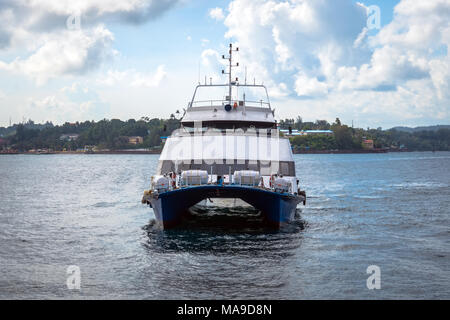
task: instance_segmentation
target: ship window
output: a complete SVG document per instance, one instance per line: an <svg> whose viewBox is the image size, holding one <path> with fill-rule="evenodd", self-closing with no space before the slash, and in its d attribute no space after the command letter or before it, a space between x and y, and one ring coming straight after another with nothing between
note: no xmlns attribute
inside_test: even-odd
<svg viewBox="0 0 450 320"><path fill-rule="evenodd" d="M270 164L269 164L266 162L265 161L262 165L260 162L260 170L259 170L261 175L271 175L271 168Z"/></svg>
<svg viewBox="0 0 450 320"><path fill-rule="evenodd" d="M247 166L247 170L259 171L259 165L257 163L253 162L251 164L250 162Z"/></svg>
<svg viewBox="0 0 450 320"><path fill-rule="evenodd" d="M171 172L173 167L173 165L172 161L162 161L161 168L160 172L165 173Z"/></svg>
<svg viewBox="0 0 450 320"><path fill-rule="evenodd" d="M186 170L206 170L210 174L212 169L212 174L217 175L228 175L230 168L232 173L238 170L250 170L259 171L261 175L281 174L285 176L295 176L295 167L294 162L289 161L280 161L277 166L275 162L272 167L272 164L265 161L256 163L246 160L245 163L239 163L242 161L234 161L234 164L227 164L225 160L221 163L211 165L212 160L198 164L194 163L194 161L182 162L175 166L174 162L170 160L164 160L159 162L157 170L158 174L165 174L176 170L179 172Z"/></svg>
<svg viewBox="0 0 450 320"><path fill-rule="evenodd" d="M288 176L289 174L289 163L287 162L280 162L280 173L283 175Z"/></svg>

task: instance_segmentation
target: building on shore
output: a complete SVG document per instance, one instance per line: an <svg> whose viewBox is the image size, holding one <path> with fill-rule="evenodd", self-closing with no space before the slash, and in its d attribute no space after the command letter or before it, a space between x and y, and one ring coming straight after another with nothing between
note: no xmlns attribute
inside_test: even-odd
<svg viewBox="0 0 450 320"><path fill-rule="evenodd" d="M295 129L287 130L289 129L280 129L280 134L281 132L284 136L289 137L299 136L303 135L303 131L302 131Z"/></svg>
<svg viewBox="0 0 450 320"><path fill-rule="evenodd" d="M61 135L59 139L63 141L74 141L78 139L79 135L80 134L65 134Z"/></svg>
<svg viewBox="0 0 450 320"><path fill-rule="evenodd" d="M375 149L374 148L374 143L372 139L365 139L362 141L362 145L364 149L369 150Z"/></svg>
<svg viewBox="0 0 450 320"><path fill-rule="evenodd" d="M323 135L332 136L334 134L332 130L306 130L302 132L304 132L304 135Z"/></svg>
<svg viewBox="0 0 450 320"><path fill-rule="evenodd" d="M128 139L128 143L131 144L135 145L142 144L143 142L143 137L139 136L130 136L132 137L127 137Z"/></svg>
<svg viewBox="0 0 450 320"><path fill-rule="evenodd" d="M324 135L331 136L334 134L332 130L301 130L293 129L289 130L285 129L281 129L280 131L284 136L289 137L301 136L314 135Z"/></svg>

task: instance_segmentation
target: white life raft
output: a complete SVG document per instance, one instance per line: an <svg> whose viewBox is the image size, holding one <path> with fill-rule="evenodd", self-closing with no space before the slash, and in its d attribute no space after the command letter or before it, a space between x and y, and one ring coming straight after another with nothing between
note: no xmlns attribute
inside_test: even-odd
<svg viewBox="0 0 450 320"><path fill-rule="evenodd" d="M208 182L208 174L206 170L185 170L187 171L182 171L181 176L181 184L186 186L193 185L198 185L207 184Z"/></svg>
<svg viewBox="0 0 450 320"><path fill-rule="evenodd" d="M257 186L260 182L260 174L258 171L248 170L241 170L239 171L235 171L233 176L234 184L244 185L251 186Z"/></svg>

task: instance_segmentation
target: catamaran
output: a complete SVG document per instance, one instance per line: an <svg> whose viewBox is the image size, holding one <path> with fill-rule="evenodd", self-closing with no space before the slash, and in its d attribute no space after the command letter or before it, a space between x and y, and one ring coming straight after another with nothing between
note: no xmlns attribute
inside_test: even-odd
<svg viewBox="0 0 450 320"><path fill-rule="evenodd" d="M275 111L271 106L267 89L263 84L240 83L238 78L232 78L232 68L239 66L239 63L233 64L233 52L240 51L230 43L228 55L221 56L228 61L228 71L222 70L222 74L228 74L228 84L215 84L211 83L198 84L181 120L181 126L167 138L160 156L156 174L152 177L150 190L145 190L142 202L153 208L156 219L165 230L179 224L183 216L190 208L207 199L222 198L234 200L239 199L259 210L265 222L276 229L293 220L299 203L306 204L306 193L300 189L289 139L280 136L274 116ZM207 99L200 91L209 93Z"/></svg>

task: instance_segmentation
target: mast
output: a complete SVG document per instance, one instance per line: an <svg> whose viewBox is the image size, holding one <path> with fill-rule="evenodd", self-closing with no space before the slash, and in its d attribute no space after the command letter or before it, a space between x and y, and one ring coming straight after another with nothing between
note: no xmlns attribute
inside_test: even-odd
<svg viewBox="0 0 450 320"><path fill-rule="evenodd" d="M232 79L232 68L234 67L238 67L239 65L238 61L235 66L234 64L233 66L232 59L232 55L233 51L237 51L235 52L239 51L239 50L238 46L237 48L233 50L232 44L230 42L229 47L229 56L227 57L224 56L226 55L222 55L223 60L224 59L228 59L229 63L229 68L228 72L225 72L225 70L222 70L222 74L228 74L229 82L228 80L229 93L228 98L227 100L231 102L232 90L232 84L233 86ZM236 81L238 81L238 78L236 78Z"/></svg>
<svg viewBox="0 0 450 320"><path fill-rule="evenodd" d="M232 45L230 42L229 59L229 70L228 74L229 76L229 98L231 102L232 89L231 84L232 63Z"/></svg>

